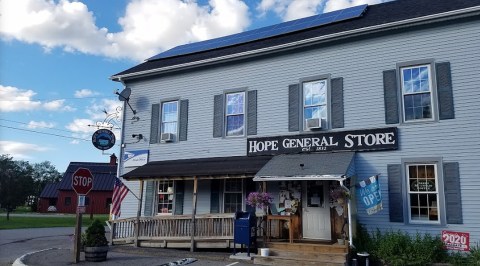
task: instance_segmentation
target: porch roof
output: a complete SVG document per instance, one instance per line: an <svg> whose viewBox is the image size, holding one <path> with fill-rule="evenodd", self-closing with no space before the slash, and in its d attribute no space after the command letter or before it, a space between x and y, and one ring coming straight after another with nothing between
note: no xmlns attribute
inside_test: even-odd
<svg viewBox="0 0 480 266"><path fill-rule="evenodd" d="M350 176L354 174L354 152L339 152L337 153L322 153L300 154L285 154L276 156L269 161L255 176L253 180L256 181L270 181L293 180L338 180Z"/></svg>
<svg viewBox="0 0 480 266"><path fill-rule="evenodd" d="M162 178L166 178L173 179L177 178L181 179L197 177L210 177L208 178L235 175L241 175L252 176L260 170L273 156L259 156L255 157L241 156L234 156L232 157L219 157L209 158L187 159L150 162L131 171L122 175L122 177L128 180L136 180Z"/></svg>

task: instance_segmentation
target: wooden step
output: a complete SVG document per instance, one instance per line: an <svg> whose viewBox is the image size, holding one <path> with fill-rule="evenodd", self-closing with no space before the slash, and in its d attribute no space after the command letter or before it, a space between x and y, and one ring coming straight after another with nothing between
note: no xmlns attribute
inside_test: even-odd
<svg viewBox="0 0 480 266"><path fill-rule="evenodd" d="M343 263L345 262L347 253L322 253L318 252L300 251L289 251L273 249L270 249L270 256L276 257L299 258L309 260L328 262Z"/></svg>
<svg viewBox="0 0 480 266"><path fill-rule="evenodd" d="M283 256L271 256L265 257L254 255L254 264L259 265L268 265L291 266L317 265L328 266L344 266L346 262L346 253L343 258L344 259L336 258L329 261L327 257L314 259L310 258L299 257ZM335 255L340 256L340 253Z"/></svg>
<svg viewBox="0 0 480 266"><path fill-rule="evenodd" d="M305 253L309 252L314 253L322 253L335 254L339 253L341 254L348 253L348 245L330 244L323 244L301 243L295 243L273 242L269 242L265 246L273 250L281 250L295 252Z"/></svg>

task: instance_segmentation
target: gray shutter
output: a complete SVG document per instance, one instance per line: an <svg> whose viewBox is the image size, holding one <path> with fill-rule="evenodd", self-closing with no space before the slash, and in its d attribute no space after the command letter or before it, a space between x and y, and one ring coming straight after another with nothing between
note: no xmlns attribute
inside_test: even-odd
<svg viewBox="0 0 480 266"><path fill-rule="evenodd" d="M224 98L223 94L219 94L221 95L215 95L214 98L214 114L213 137L223 137L224 127Z"/></svg>
<svg viewBox="0 0 480 266"><path fill-rule="evenodd" d="M248 101L247 110L247 135L257 135L257 91L255 90L251 90L253 91L248 91L248 95L247 97Z"/></svg>
<svg viewBox="0 0 480 266"><path fill-rule="evenodd" d="M456 162L443 163L443 172L444 184L446 207L446 216L448 224L463 224L462 211L462 205L461 194L460 181L459 164L460 163Z"/></svg>
<svg viewBox="0 0 480 266"><path fill-rule="evenodd" d="M399 110L398 106L399 102L398 96L397 79L396 70L388 70L383 72L384 95L385 113L385 124L395 124L399 123Z"/></svg>
<svg viewBox="0 0 480 266"><path fill-rule="evenodd" d="M144 212L144 216L153 216L154 214L154 210L153 206L155 190L155 182L153 181L146 181L145 203Z"/></svg>
<svg viewBox="0 0 480 266"><path fill-rule="evenodd" d="M454 110L453 94L452 87L452 83L450 66L450 62L444 62L442 63L438 63L435 65L436 69L437 87L438 100L439 110L439 120L448 119L455 119Z"/></svg>
<svg viewBox="0 0 480 266"><path fill-rule="evenodd" d="M189 104L188 100L181 100L180 103L180 116L179 135L179 141L185 141L187 140L188 126L188 104Z"/></svg>
<svg viewBox="0 0 480 266"><path fill-rule="evenodd" d="M289 117L289 123L288 128L290 132L295 131L299 131L300 111L300 92L299 85L297 84L292 84L294 85L289 85L289 109L288 113Z"/></svg>
<svg viewBox="0 0 480 266"><path fill-rule="evenodd" d="M150 139L150 144L156 143L159 141L158 137L160 114L160 104L153 104L152 107L151 120Z"/></svg>
<svg viewBox="0 0 480 266"><path fill-rule="evenodd" d="M339 77L341 78L337 78L331 79L331 108L332 128L343 128L344 126L344 114L343 91L343 78Z"/></svg>
<svg viewBox="0 0 480 266"><path fill-rule="evenodd" d="M388 173L389 207L390 222L404 222L403 211L404 207L403 200L401 166L400 164L395 164L393 165L388 165L387 168Z"/></svg>
<svg viewBox="0 0 480 266"><path fill-rule="evenodd" d="M217 179L212 179L211 182L211 190L210 209L210 213L220 213L220 193L221 181L223 180Z"/></svg>
<svg viewBox="0 0 480 266"><path fill-rule="evenodd" d="M180 180L176 181L175 182L175 207L174 214L177 215L181 215L183 214L184 202L184 182L186 181Z"/></svg>

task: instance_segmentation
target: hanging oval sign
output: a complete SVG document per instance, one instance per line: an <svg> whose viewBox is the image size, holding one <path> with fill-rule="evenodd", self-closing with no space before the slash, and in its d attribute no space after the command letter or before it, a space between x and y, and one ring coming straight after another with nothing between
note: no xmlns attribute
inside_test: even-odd
<svg viewBox="0 0 480 266"><path fill-rule="evenodd" d="M116 141L115 136L113 132L107 129L99 129L93 134L92 138L92 142L95 147L100 150L107 150L113 147Z"/></svg>

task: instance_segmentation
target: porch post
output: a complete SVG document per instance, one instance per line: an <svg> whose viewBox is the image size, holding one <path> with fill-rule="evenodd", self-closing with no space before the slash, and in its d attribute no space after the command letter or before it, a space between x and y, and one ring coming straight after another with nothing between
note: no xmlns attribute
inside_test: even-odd
<svg viewBox="0 0 480 266"><path fill-rule="evenodd" d="M351 199L348 199L347 202L348 214L349 240L349 246L354 246L353 243L353 238L352 234L353 228L352 222L351 203ZM344 182L345 179L342 179L338 182L340 182L341 187L345 189L351 196L350 189L345 186L343 182Z"/></svg>
<svg viewBox="0 0 480 266"><path fill-rule="evenodd" d="M196 219L195 219L197 203L197 193L198 187L197 185L198 181L197 176L194 176L193 198L192 204L193 204L192 212L191 225L191 246L190 251L193 252L195 251L195 239L194 241L195 233Z"/></svg>
<svg viewBox="0 0 480 266"><path fill-rule="evenodd" d="M140 182L140 198L138 203L137 214L135 224L134 241L134 245L135 247L139 247L139 241L138 241L140 225L139 223L139 219L141 215L142 206L143 196L144 182L142 179Z"/></svg>

